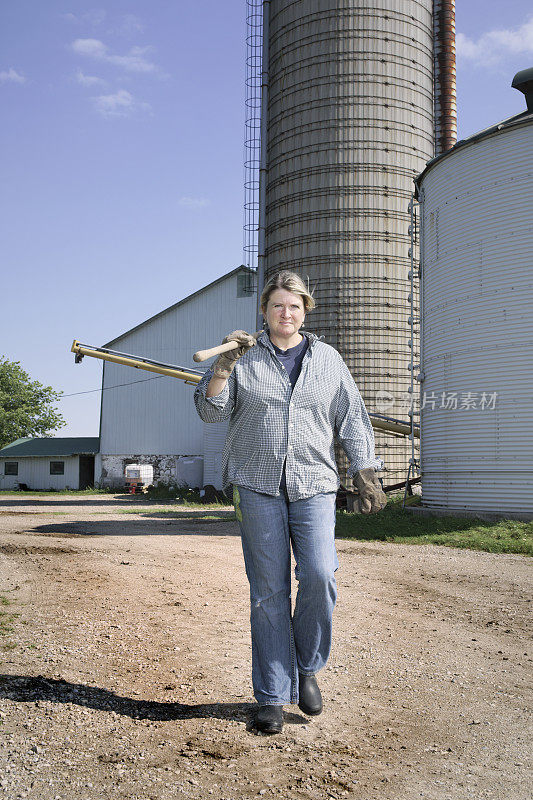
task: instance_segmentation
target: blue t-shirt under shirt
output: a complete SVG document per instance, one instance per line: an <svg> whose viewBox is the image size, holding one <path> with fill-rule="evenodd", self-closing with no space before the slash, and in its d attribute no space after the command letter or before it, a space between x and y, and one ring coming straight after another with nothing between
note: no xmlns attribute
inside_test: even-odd
<svg viewBox="0 0 533 800"><path fill-rule="evenodd" d="M306 336L303 336L302 342L295 346L284 351L279 348L272 342L272 345L279 360L286 370L293 390L298 379L301 369L302 361L308 346L308 340ZM280 493L287 498L286 481L286 468L284 463L280 486Z"/></svg>
<svg viewBox="0 0 533 800"><path fill-rule="evenodd" d="M308 346L308 338L304 335L301 342L298 345L283 351L272 342L272 345L279 360L286 370L293 390L298 379L301 369L302 361Z"/></svg>

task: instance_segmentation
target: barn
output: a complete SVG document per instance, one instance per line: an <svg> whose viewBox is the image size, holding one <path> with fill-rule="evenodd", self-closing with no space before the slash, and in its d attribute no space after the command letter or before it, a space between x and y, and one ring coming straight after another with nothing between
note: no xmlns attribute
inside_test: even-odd
<svg viewBox="0 0 533 800"><path fill-rule="evenodd" d="M227 424L206 425L198 418L193 401L194 387L174 378L137 371L129 367L104 361L100 425L100 450L96 464L96 481L103 486L123 486L125 467L130 464L144 464L153 466L153 482L194 486L212 485L221 489L220 458ZM255 272L244 266L240 266L107 343L106 348L198 370L192 358L193 352L216 345L231 331L238 329L256 331Z"/></svg>
<svg viewBox="0 0 533 800"><path fill-rule="evenodd" d="M21 438L0 449L0 488L6 490L16 489L20 486L33 490L41 490L84 489L94 484L95 474L95 457L99 449L99 437L59 437L57 438Z"/></svg>

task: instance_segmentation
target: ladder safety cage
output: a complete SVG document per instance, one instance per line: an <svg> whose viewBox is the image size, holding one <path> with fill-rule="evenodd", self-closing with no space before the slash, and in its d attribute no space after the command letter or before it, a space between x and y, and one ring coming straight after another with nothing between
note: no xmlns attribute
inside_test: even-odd
<svg viewBox="0 0 533 800"><path fill-rule="evenodd" d="M410 327L410 338L409 342L410 360L408 367L410 374L410 385L408 390L410 397L410 407L408 413L410 424L409 438L411 442L411 454L405 486L403 505L405 507L407 495L412 493L410 487L416 474L420 478L420 463L419 452L415 445L415 438L420 439L420 412L417 407L415 396L419 391L419 387L423 379L420 362L420 306L419 302L420 280L420 259L418 249L420 243L418 219L418 211L419 205L413 193L408 208L410 219L409 231L410 239L410 244L408 253L410 266L408 277L410 282L410 290L408 298L410 309L409 323ZM418 417L418 425L414 422Z"/></svg>

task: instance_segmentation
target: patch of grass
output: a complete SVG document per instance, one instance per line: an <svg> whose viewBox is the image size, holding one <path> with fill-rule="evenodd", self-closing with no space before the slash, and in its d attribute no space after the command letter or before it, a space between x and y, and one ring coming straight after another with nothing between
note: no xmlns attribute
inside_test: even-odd
<svg viewBox="0 0 533 800"><path fill-rule="evenodd" d="M95 488L93 487L82 490L63 489L61 490L52 489L44 490L0 490L0 495L12 495L29 497L35 495L41 496L54 495L80 495L117 494L122 494L115 488L108 487L102 488Z"/></svg>
<svg viewBox="0 0 533 800"><path fill-rule="evenodd" d="M184 499L188 499L194 502L200 502L200 496L197 491L184 489L172 484L158 483L158 484L149 486L146 493L149 499L154 500L175 500L180 498Z"/></svg>
<svg viewBox="0 0 533 800"><path fill-rule="evenodd" d="M64 489L58 490L50 489L42 493L46 494L62 494L83 495L106 494L117 494L117 489L110 487L88 487L88 488L81 490ZM41 494L40 490L38 493Z"/></svg>
<svg viewBox="0 0 533 800"><path fill-rule="evenodd" d="M202 503L202 498L197 490L179 487L175 485L162 484L160 483L154 486L150 486L145 496L151 500L169 500L178 501L180 505L191 506L205 507L205 505L224 506L228 506L233 505L231 501L220 496L217 500L211 503L207 504Z"/></svg>
<svg viewBox="0 0 533 800"><path fill-rule="evenodd" d="M12 633L14 629L12 624L14 620L20 617L20 613L9 612L1 609L0 607L0 636L8 636L8 634ZM16 644L5 640L0 646L1 651L10 651L16 648ZM4 595L0 595L0 606L5 607L10 605L13 603Z"/></svg>
<svg viewBox="0 0 533 800"><path fill-rule="evenodd" d="M3 636L13 632L13 627L9 623L11 618L4 618L3 613L5 612L0 612L0 636Z"/></svg>
<svg viewBox="0 0 533 800"><path fill-rule="evenodd" d="M149 500L161 500L178 501L180 505L191 507L205 508L207 506L219 506L224 507L232 505L232 501L220 495L218 499L208 503L203 503L199 491L166 484L159 484L148 488L147 492L135 496ZM16 490L0 490L0 495L24 497L29 499L34 496L42 497L59 495L63 497L68 496L113 495L122 497L125 495L129 496L130 492L113 487L91 488L83 490L73 490L69 489L57 490L30 490L26 491Z"/></svg>
<svg viewBox="0 0 533 800"><path fill-rule="evenodd" d="M135 514L150 517L162 517L182 520L217 521L231 521L237 519L231 510L216 512L216 509L210 509L204 505L195 505L191 504L186 506L191 508L191 513L184 513L173 509L150 508L150 509L141 506L136 508L126 509L121 508L106 513ZM192 513L196 508L206 513ZM214 510L216 513L208 513Z"/></svg>
<svg viewBox="0 0 533 800"><path fill-rule="evenodd" d="M21 615L17 613L9 613L5 611L0 610L0 635L6 635L14 630L11 623Z"/></svg>
<svg viewBox="0 0 533 800"><path fill-rule="evenodd" d="M513 553L533 556L533 523L510 520L502 520L495 522L486 522L476 518L471 518L448 516L418 516L402 508L402 496L397 496L390 499L386 508L378 514L372 515L351 514L344 511L337 512L336 537L364 541L378 541L411 544L434 544L497 553Z"/></svg>

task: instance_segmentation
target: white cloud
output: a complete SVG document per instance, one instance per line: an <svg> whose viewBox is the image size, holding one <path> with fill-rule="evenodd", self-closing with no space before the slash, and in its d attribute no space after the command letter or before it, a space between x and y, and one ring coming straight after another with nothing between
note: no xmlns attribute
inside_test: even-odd
<svg viewBox="0 0 533 800"><path fill-rule="evenodd" d="M181 197L179 201L179 205L192 209L197 209L202 208L208 205L210 201L205 198L185 197Z"/></svg>
<svg viewBox="0 0 533 800"><path fill-rule="evenodd" d="M119 89L115 94L103 95L92 98L95 107L100 114L105 117L128 117L134 114L146 112L150 111L150 105L136 99L131 93L123 89Z"/></svg>
<svg viewBox="0 0 533 800"><path fill-rule="evenodd" d="M132 36L138 33L144 32L144 26L141 20L133 14L125 14L116 28L116 33L125 36Z"/></svg>
<svg viewBox="0 0 533 800"><path fill-rule="evenodd" d="M457 33L456 46L458 58L472 61L481 66L485 66L497 63L509 55L525 54L533 55L533 15L523 25L515 29L492 30L482 34L477 40L472 39L461 33Z"/></svg>
<svg viewBox="0 0 533 800"><path fill-rule="evenodd" d="M106 81L98 77L94 76L86 75L79 69L76 74L76 79L79 84L86 87L98 86L102 86L106 85Z"/></svg>
<svg viewBox="0 0 533 800"><path fill-rule="evenodd" d="M149 47L132 47L128 55L123 56L115 55L108 56L106 60L128 71L146 73L157 72L159 68L154 64L143 57L152 49Z"/></svg>
<svg viewBox="0 0 533 800"><path fill-rule="evenodd" d="M103 9L93 9L81 15L77 15L71 12L61 14L60 16L67 21L79 24L86 23L95 27L100 26L106 20L107 12Z"/></svg>
<svg viewBox="0 0 533 800"><path fill-rule="evenodd" d="M103 9L92 9L87 12L82 16L82 20L87 22L92 25L96 27L102 24L106 19L107 15L107 11Z"/></svg>
<svg viewBox="0 0 533 800"><path fill-rule="evenodd" d="M8 69L10 70L0 72L0 83L6 83L8 82L22 84L26 82L26 78L22 75L17 72L12 68Z"/></svg>
<svg viewBox="0 0 533 800"><path fill-rule="evenodd" d="M71 46L74 52L80 55L91 57L101 61L106 58L108 48L100 40L87 38L89 39L76 39Z"/></svg>
<svg viewBox="0 0 533 800"><path fill-rule="evenodd" d="M71 46L72 50L79 55L114 65L128 72L147 73L158 73L159 69L155 64L145 58L146 54L152 49L148 47L134 47L130 49L129 53L125 55L121 55L110 53L108 47L102 41L95 39L88 38L86 39L76 39Z"/></svg>

